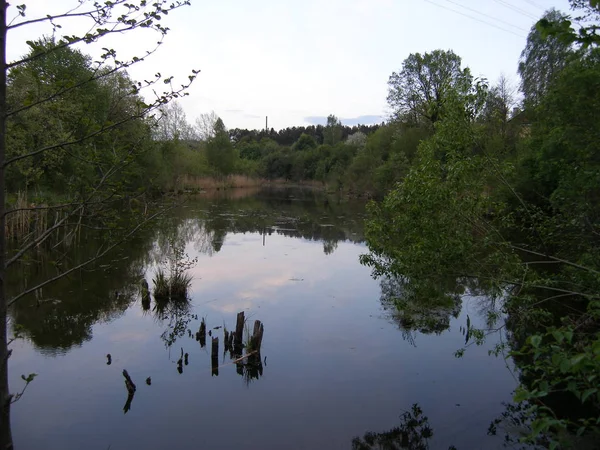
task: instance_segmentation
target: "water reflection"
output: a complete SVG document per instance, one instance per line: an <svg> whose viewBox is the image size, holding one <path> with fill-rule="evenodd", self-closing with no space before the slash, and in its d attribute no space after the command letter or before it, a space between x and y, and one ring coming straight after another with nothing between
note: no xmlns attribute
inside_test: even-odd
<svg viewBox="0 0 600 450"><path fill-rule="evenodd" d="M424 415L423 411L419 405L415 403L412 406L410 411L405 411L400 417L400 425L385 432L368 432L361 438L357 437L352 440L352 450L428 450L430 441L433 437L434 433L433 428L430 426L428 417ZM452 444L447 450L457 450Z"/></svg>
<svg viewBox="0 0 600 450"><path fill-rule="evenodd" d="M150 310L148 287L140 286L149 263L159 266L167 259L167 264L171 266L186 244L191 243L196 251L209 256L221 251L229 233L262 233L264 245L269 245L269 237L274 234L323 242L324 254L332 254L340 241L362 242L362 217L353 211L362 211L362 205L325 202L323 193L307 190L265 190L246 198L230 198L225 194L212 198L196 197L171 212L168 216L149 224L141 233L109 257L53 284L16 304L11 311L13 321L34 344L48 354L62 353L91 339L92 327L95 323L113 321L138 299L142 299L142 308ZM27 265L19 268L19 273L9 277L9 292L18 292L56 273L57 269L50 256L57 249L49 249L46 256L38 258L47 263ZM101 244L93 236L83 237L78 248L68 249L61 270L65 270L96 253ZM186 314L184 305L168 313L173 323L168 326L176 333L168 332L165 336L165 343L171 346L180 334ZM163 311L159 308L153 312L158 316Z"/></svg>
<svg viewBox="0 0 600 450"><path fill-rule="evenodd" d="M395 278L385 277L380 280L381 292L381 303L391 318L403 332L403 336L409 341L414 342L414 333L419 332L425 334L440 334L449 328L451 318L457 318L461 312L464 287L454 284L442 284L436 280L412 280L404 278Z"/></svg>
<svg viewBox="0 0 600 450"><path fill-rule="evenodd" d="M503 363L487 356L487 348L476 347L460 362L452 355L466 340L458 331L468 316L479 326L476 301L464 297L456 320L448 310L433 322L422 312L391 324L381 318L381 286L357 260L364 251L361 228L363 205L320 201L318 193L262 192L251 198L196 198L146 229L135 243L62 285L62 290L45 289L40 299L62 299L55 306L57 315L69 312L65 304L79 305L73 320L88 307L105 320L87 322L87 340L73 339L58 325L51 331L64 340L58 358L40 357L38 342L59 337L40 336L42 316L31 316L11 360L13 386L18 386L20 374L34 372L41 374L14 409L14 431L19 448L59 450L86 448L92 441L102 448L193 448L201 435L203 449L349 448L353 436L374 429L373 445L386 442L380 432L397 423L398 405L419 404L434 424L435 436L429 446L450 441L462 449L499 447L491 445L464 445L486 438L486 429L516 386L505 376ZM188 272L195 278L185 302L156 302L152 279L174 246L200 261ZM409 300L418 311L418 290L403 283L382 297ZM422 332L417 349L400 340L399 324L414 333ZM14 320L37 311L32 297L33 312L22 305L12 311ZM127 370L137 388L133 397L124 385L123 369ZM97 286L96 299L90 297L88 286ZM259 331L265 332L261 348L257 348ZM82 240L81 255L88 251L88 241ZM355 444L372 445L361 436ZM469 404L470 411L454 404ZM32 280L26 272L22 284ZM226 432L235 423L236 433ZM121 304L112 296L118 291ZM415 429L415 439L424 428Z"/></svg>
<svg viewBox="0 0 600 450"><path fill-rule="evenodd" d="M416 333L440 335L450 328L451 321L458 318L462 311L463 299L467 297L477 297L477 315L485 319L486 323L485 329L491 329L500 317L498 306L498 292L480 280L473 278L433 278L411 279L404 277L381 277L380 282L381 294L380 301L390 320L397 324L405 340L415 346Z"/></svg>

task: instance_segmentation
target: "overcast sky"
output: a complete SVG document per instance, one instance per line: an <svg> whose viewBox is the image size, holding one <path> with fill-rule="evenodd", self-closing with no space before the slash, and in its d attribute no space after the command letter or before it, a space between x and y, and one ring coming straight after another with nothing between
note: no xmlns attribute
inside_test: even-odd
<svg viewBox="0 0 600 450"><path fill-rule="evenodd" d="M279 128L317 123L329 114L335 114L348 124L380 122L388 113L386 102L388 76L400 69L403 61L410 53L431 51L435 49L453 49L474 74L495 81L502 72L518 84L517 62L530 28L545 10L554 7L568 13L568 0L210 0L192 0L192 5L171 13L162 23L171 29L161 49L153 56L129 71L134 79L147 79L157 72L185 81L192 68L202 71L189 91L190 95L181 101L191 123L200 114L214 110L224 121L228 128L262 128L268 115L270 127ZM123 56L137 54L156 41L156 37L140 31L101 42L103 46L112 46ZM48 27L30 26L11 30L8 39L8 55L13 59L27 52L25 41L52 32ZM77 4L76 0L34 0L26 2L28 19L58 12ZM72 21L63 25L64 32L82 33ZM83 51L92 53L98 50L84 46ZM15 14L11 7L9 17Z"/></svg>

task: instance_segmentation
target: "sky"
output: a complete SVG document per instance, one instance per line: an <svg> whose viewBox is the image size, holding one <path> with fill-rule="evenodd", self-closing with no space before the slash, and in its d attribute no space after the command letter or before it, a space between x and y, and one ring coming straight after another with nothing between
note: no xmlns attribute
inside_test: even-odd
<svg viewBox="0 0 600 450"><path fill-rule="evenodd" d="M161 22L170 29L159 51L128 70L133 79L150 79L157 71L183 83L194 68L201 71L181 103L190 124L201 114L213 111L221 117L228 128L264 129L266 115L269 128L281 129L286 127L324 123L328 114L334 114L347 125L379 123L390 115L386 100L388 79L392 72L401 70L402 62L410 54L438 49L453 50L476 77L484 77L493 83L503 73L518 86L517 64L529 30L544 11L553 7L568 13L568 0L200 0L191 0L191 5L172 12ZM99 54L101 47L114 48L120 57L139 55L153 46L158 37L142 29L132 33L106 38L94 46L82 46L81 50L94 56ZM47 24L35 24L9 30L7 51L10 61L28 52L26 41L53 32ZM20 0L14 4L27 3L27 19L63 12L78 4L77 0ZM86 23L70 19L61 23L60 33L77 34L87 31ZM8 18L16 15L15 7L9 7Z"/></svg>

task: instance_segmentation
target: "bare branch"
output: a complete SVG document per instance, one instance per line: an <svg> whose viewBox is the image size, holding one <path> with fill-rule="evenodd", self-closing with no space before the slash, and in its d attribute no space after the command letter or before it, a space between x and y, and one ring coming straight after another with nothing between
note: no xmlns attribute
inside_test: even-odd
<svg viewBox="0 0 600 450"><path fill-rule="evenodd" d="M550 259L554 261L559 262L587 271L600 275L600 271L595 270L591 268L583 266L573 262L559 258L535 251L513 245L509 245L514 249L532 254Z"/></svg>
<svg viewBox="0 0 600 450"><path fill-rule="evenodd" d="M97 10L99 17L94 17L94 11L87 14L95 23L90 32L81 37L75 36L64 36L62 42L55 47L45 52L41 52L22 59L7 64L5 69L10 69L17 66L34 60L47 54L78 43L83 42L88 44L96 41L100 38L107 35L125 33L140 28L149 28L161 33L163 37L168 32L168 28L161 26L158 22L160 19L160 14L164 14L184 6L190 5L190 1L186 0L174 2L166 8L161 7L167 3L167 0L159 0L152 4L153 10L150 12L143 12L144 18L138 21L128 17L134 11L142 11L144 6L135 7L133 4L129 6L130 12L119 17L113 22L109 22L111 10L115 7L122 4L123 6L127 5L124 0L118 0L109 4L106 4ZM57 16L48 16L45 18L33 19L30 23L44 21L48 21L52 22ZM110 24L112 29L104 28L93 28ZM20 24L12 25L13 28L22 25ZM79 15L85 15L82 13L77 13ZM28 24L24 22L22 24Z"/></svg>

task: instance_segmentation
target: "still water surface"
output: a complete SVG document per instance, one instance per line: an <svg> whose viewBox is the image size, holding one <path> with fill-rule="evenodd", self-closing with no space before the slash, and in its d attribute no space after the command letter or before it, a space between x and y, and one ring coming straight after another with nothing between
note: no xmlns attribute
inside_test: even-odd
<svg viewBox="0 0 600 450"><path fill-rule="evenodd" d="M401 415L417 402L433 433L426 441L430 449L472 449L501 448L502 438L487 436L488 425L502 412L516 384L503 359L487 355L498 337L492 336L484 346L471 346L460 360L453 353L464 345L467 314L473 324L483 326L489 299L464 294L458 308L434 315L435 326L413 326L394 318L382 297L382 286L358 260L368 249L363 241L364 203L328 201L317 192L293 190L260 191L252 192L237 191L217 198L195 197L163 221L152 225L127 247L111 255L111 260L45 291L41 307L13 310L13 322L23 327L24 339L15 343L11 366L11 387L14 392L23 384L19 375L35 372L38 376L12 410L13 433L17 449L307 449L352 449L354 438L369 432L384 433L402 425ZM250 327L256 318L264 324L262 376L241 376L220 347L218 377L211 370L210 344L203 349L193 336L204 316L209 330L224 325L232 330L238 311L244 311ZM183 242L189 258L199 258L190 271L193 276L190 309L174 314L143 311L138 284L143 276L151 283L155 270L173 242ZM138 387L127 413L123 413L127 395L121 370L126 369ZM182 351L190 355L180 374L177 363ZM96 251L92 242L80 251ZM222 341L223 328L212 330Z"/></svg>

